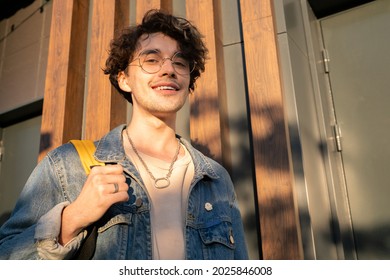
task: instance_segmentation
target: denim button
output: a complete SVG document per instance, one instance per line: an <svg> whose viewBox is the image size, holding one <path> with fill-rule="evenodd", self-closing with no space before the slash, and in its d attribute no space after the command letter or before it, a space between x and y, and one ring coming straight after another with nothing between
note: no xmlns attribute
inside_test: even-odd
<svg viewBox="0 0 390 280"><path fill-rule="evenodd" d="M230 235L229 238L231 244L234 244L235 243L234 239L232 235Z"/></svg>
<svg viewBox="0 0 390 280"><path fill-rule="evenodd" d="M213 208L212 204L208 202L205 203L205 208L207 211L211 211Z"/></svg>
<svg viewBox="0 0 390 280"><path fill-rule="evenodd" d="M143 204L143 202L141 198L137 198L135 202L136 207L141 207Z"/></svg>

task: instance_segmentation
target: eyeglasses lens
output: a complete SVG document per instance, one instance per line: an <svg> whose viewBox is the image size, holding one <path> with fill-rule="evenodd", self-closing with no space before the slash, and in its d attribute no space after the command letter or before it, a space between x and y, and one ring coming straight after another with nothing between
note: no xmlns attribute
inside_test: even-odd
<svg viewBox="0 0 390 280"><path fill-rule="evenodd" d="M183 75L187 75L192 72L192 68L189 62L178 53L174 54L171 58L162 58L159 54L155 53L151 53L147 54L142 54L139 58L140 65L142 69L146 72L151 74L156 73L161 69L166 60L171 60L172 65L177 74Z"/></svg>

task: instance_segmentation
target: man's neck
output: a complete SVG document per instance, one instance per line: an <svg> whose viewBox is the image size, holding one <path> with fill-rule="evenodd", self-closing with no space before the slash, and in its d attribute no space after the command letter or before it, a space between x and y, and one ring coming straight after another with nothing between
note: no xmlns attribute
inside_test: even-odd
<svg viewBox="0 0 390 280"><path fill-rule="evenodd" d="M127 128L128 133L135 147L139 152L167 161L171 160L176 150L178 145L175 132L175 127L162 121L154 120L147 120L137 121L137 119L132 119ZM123 141L126 152L127 150L132 148L125 132L123 133Z"/></svg>

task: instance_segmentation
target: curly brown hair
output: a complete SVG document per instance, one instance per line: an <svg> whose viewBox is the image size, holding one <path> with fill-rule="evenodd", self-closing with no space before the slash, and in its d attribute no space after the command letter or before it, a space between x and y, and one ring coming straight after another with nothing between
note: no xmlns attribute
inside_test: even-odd
<svg viewBox="0 0 390 280"><path fill-rule="evenodd" d="M117 78L120 71L126 71L130 60L134 60L134 54L139 44L139 40L142 35L156 33L160 32L170 37L178 42L181 52L186 59L195 63L195 68L190 75L189 91L192 92L195 87L195 81L205 69L205 61L207 58L208 51L202 39L203 37L195 26L187 20L183 18L174 16L160 10L153 9L147 12L144 17L141 24L123 29L119 35L111 41L110 46L109 56L106 61L106 66L104 70L104 74L108 75L111 83L125 99L132 103L131 93L121 90L118 84Z"/></svg>

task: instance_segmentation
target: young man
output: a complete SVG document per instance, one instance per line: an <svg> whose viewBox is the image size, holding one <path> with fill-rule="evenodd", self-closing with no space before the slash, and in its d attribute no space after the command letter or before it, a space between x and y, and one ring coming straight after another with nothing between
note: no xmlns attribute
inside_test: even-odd
<svg viewBox="0 0 390 280"><path fill-rule="evenodd" d="M207 50L197 29L186 20L155 10L147 13L140 25L127 29L117 38L113 40L105 71L113 85L133 106L130 124L118 127L96 142L95 158L107 165L92 167L90 175L86 175L74 146L68 143L48 153L29 178L11 217L0 230L0 259L70 259L75 257L86 237L88 226L96 222L99 230L93 259L248 259L242 223L231 178L223 167L193 148L187 141L175 134L176 114L182 107L204 67Z"/></svg>

